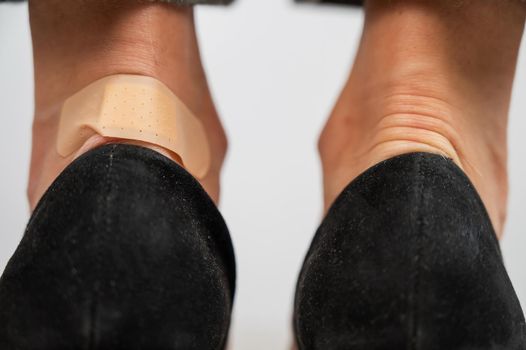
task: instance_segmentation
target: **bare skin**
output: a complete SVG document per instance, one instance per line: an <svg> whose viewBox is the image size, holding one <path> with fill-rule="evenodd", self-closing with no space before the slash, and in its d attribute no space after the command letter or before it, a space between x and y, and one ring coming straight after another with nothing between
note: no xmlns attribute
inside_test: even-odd
<svg viewBox="0 0 526 350"><path fill-rule="evenodd" d="M54 179L75 157L102 144L112 141L138 143L133 140L111 140L96 136L89 140L74 156L63 158L56 153L56 135L61 107L67 98L93 81L112 74L138 74L157 78L177 94L204 124L211 147L212 157L211 172L200 182L215 202L219 200L219 177L227 146L227 141L211 97L201 62L194 25L192 7L177 7L166 4L120 0L90 1L32 0L29 4L34 53L35 77L35 115L33 129L33 148L28 193L32 209ZM179 162L178 157L167 150L149 144L139 143L164 154Z"/></svg>
<svg viewBox="0 0 526 350"><path fill-rule="evenodd" d="M525 6L516 0L443 0L368 0L365 7L366 17L363 36L353 69L338 101L320 137L319 146L324 172L325 205L326 209L350 181L372 165L398 154L419 151L433 152L452 158L468 175L481 195L497 232L501 235L505 219L507 195L506 148L507 117L516 61L526 14ZM74 158L60 158L54 150L59 112L65 99L91 82L108 75L126 73L152 76L162 81L176 93L204 123L212 148L213 164L211 173L200 182L217 203L219 196L219 177L227 146L226 138L212 101L200 60L191 8L179 8L164 4L122 0L88 1L33 0L29 2L34 46L36 103L33 133L33 153L28 194L32 208L55 178ZM77 155L112 140L96 137L87 142ZM176 155L153 145L146 146L152 148L177 160Z"/></svg>
<svg viewBox="0 0 526 350"><path fill-rule="evenodd" d="M518 1L509 0L469 1L403 0L368 0L365 7L366 15L363 35L352 71L337 103L320 137L319 147L324 173L325 204L326 209L350 181L372 165L396 155L420 151L437 153L453 159L466 173L481 195L497 233L501 236L506 215L507 189L507 118L516 62L526 15L525 6Z"/></svg>

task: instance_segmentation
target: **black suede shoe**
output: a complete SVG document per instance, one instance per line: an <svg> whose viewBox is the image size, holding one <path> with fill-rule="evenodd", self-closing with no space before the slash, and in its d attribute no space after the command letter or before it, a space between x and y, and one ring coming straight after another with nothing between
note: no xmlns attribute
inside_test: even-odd
<svg viewBox="0 0 526 350"><path fill-rule="evenodd" d="M114 144L95 149L73 162L56 180L39 203L32 216L23 239L0 280L0 350L97 349L172 349L189 350L222 349L226 342L235 284L235 265L233 251L227 228L215 205L194 178L174 162L151 150L136 146Z"/></svg>
<svg viewBox="0 0 526 350"><path fill-rule="evenodd" d="M415 153L396 157L378 164L361 175L346 188L332 206L317 232L303 266L297 287L294 321L297 342L300 350L366 349L371 350L525 350L526 346L524 315L503 264L498 242L482 202L467 177L453 162L437 155L422 153Z"/></svg>

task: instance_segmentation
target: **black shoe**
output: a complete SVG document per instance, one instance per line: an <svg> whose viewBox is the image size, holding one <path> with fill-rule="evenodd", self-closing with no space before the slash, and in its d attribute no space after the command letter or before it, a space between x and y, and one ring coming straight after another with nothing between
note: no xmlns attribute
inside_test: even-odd
<svg viewBox="0 0 526 350"><path fill-rule="evenodd" d="M481 199L464 173L451 161L440 156L426 153L415 153L395 157L373 167L353 181L336 200L317 232L303 266L297 287L294 321L297 342L300 350L357 350L526 350L525 322L523 313L504 266L497 239Z"/></svg>
<svg viewBox="0 0 526 350"><path fill-rule="evenodd" d="M69 349L140 349L215 350L224 348L229 325L235 280L235 262L228 230L217 208L194 178L174 162L151 150L136 146L114 144L95 149L73 162L56 180L35 209L23 238L0 280L0 350Z"/></svg>

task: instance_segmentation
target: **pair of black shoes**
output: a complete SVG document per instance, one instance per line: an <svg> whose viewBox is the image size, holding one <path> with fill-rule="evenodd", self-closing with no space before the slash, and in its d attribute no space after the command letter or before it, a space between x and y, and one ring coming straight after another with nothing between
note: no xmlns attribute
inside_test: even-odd
<svg viewBox="0 0 526 350"><path fill-rule="evenodd" d="M217 350L225 348L235 287L235 261L228 230L217 208L197 182L181 167L156 152L136 146L115 144L97 148L73 162L51 186L32 215L23 239L0 280L0 350L69 349L138 349ZM433 154L413 153L392 158L371 168L351 183L334 203L315 236L300 275L295 302L294 326L298 348L302 350L364 349L371 350L526 350L525 320L522 311L504 267L498 243L482 202L467 177L450 161Z"/></svg>

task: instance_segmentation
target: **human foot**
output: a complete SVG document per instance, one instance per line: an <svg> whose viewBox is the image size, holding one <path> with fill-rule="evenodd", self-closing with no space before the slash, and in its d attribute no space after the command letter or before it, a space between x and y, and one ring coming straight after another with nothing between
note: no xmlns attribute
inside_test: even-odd
<svg viewBox="0 0 526 350"><path fill-rule="evenodd" d="M148 76L160 80L176 94L202 122L210 144L212 160L210 171L200 182L215 202L219 200L219 177L227 146L226 137L213 103L201 63L194 25L192 7L177 7L165 4L132 2L124 0L78 2L67 2L52 0L44 2L30 0L30 14L34 51L35 73L35 116L33 128L33 147L28 194L32 210L42 195L59 173L77 156L93 148L109 142L123 142L143 145L166 155L176 161L180 160L175 154L155 145L131 140L118 140L95 136L88 140L78 152L68 157L61 157L56 150L57 133L60 113L64 101L76 92L92 82L109 75L120 74L132 74Z"/></svg>
<svg viewBox="0 0 526 350"><path fill-rule="evenodd" d="M517 55L524 24L525 12L523 5L512 1L467 2L461 3L445 1L417 0L395 0L387 3L381 0L369 0L366 4L366 16L363 36L353 69L340 97L320 137L319 146L324 174L325 204L326 209L350 181L369 167L381 161L400 154L420 151L440 154L453 159L467 174L481 195L497 233L502 234L506 214L507 186L506 162L507 158L506 137L507 117Z"/></svg>

